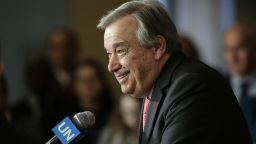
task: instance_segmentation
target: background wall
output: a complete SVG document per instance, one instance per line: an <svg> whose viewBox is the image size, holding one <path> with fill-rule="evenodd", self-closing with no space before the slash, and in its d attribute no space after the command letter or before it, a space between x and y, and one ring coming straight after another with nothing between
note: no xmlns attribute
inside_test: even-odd
<svg viewBox="0 0 256 144"><path fill-rule="evenodd" d="M3 59L5 75L7 79L9 90L10 99L10 103L14 103L18 101L27 94L27 90L25 82L24 73L26 64L30 58L41 53L43 48L44 41L50 29L60 25L65 25L69 23L70 19L70 0L0 0L0 36L2 47Z"/></svg>
<svg viewBox="0 0 256 144"><path fill-rule="evenodd" d="M241 21L249 23L255 26L256 26L256 1L254 0L236 0L236 4L237 8L236 17L238 21Z"/></svg>

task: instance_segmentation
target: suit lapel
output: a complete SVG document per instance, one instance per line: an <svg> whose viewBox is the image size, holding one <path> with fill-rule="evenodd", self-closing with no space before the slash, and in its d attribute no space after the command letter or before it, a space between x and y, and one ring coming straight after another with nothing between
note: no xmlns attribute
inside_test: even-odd
<svg viewBox="0 0 256 144"><path fill-rule="evenodd" d="M151 137L154 127L156 119L158 116L160 106L161 106L165 96L164 90L170 83L171 77L176 67L181 61L184 57L184 55L178 50L173 52L171 56L163 68L155 84L150 102L149 113L148 111L147 121L145 127L144 132L143 134L142 125L142 117L143 113L142 113L141 118L140 122L140 126L139 143L143 144L147 144L149 141ZM142 111L143 112L143 108L142 106ZM143 104L144 106L144 101Z"/></svg>
<svg viewBox="0 0 256 144"><path fill-rule="evenodd" d="M163 94L159 88L160 87L154 87L153 94L152 92L152 97L150 101L150 106L148 114L148 116L144 131L142 138L142 144L144 144L148 143L148 141L151 136L152 131L154 123L154 121L157 116L157 112L160 102L161 104L161 99L163 98ZM157 95L157 97L154 97L153 99L153 95Z"/></svg>

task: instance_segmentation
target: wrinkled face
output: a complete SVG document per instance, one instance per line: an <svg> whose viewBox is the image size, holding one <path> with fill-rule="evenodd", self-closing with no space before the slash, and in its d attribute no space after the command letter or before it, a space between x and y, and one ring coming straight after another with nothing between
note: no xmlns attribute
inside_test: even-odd
<svg viewBox="0 0 256 144"><path fill-rule="evenodd" d="M79 98L84 99L95 99L98 95L99 97L100 92L102 92L102 84L100 79L96 73L95 69L93 67L89 66L80 66L82 67L78 68L75 74L75 88L74 88L76 93Z"/></svg>
<svg viewBox="0 0 256 144"><path fill-rule="evenodd" d="M60 32L56 31L58 32L54 32L50 37L49 42L48 52L48 56L51 62L56 65L61 65L65 64L66 61L70 55L71 49L69 46L68 42L68 38L67 37L64 33Z"/></svg>
<svg viewBox="0 0 256 144"><path fill-rule="evenodd" d="M136 97L142 97L149 92L153 84L155 74L154 71L154 67L156 66L156 62L154 58L154 49L152 48L147 49L141 46L136 37L137 27L138 29L138 23L133 17L129 16L124 17L119 19L106 28L104 35L104 45L107 53L109 57L108 70L114 74L121 87L122 93L129 94Z"/></svg>
<svg viewBox="0 0 256 144"><path fill-rule="evenodd" d="M224 38L225 58L229 68L230 72L237 75L242 76L246 75L250 70L252 66L252 51L251 49L246 42L246 40L242 31L238 29L236 29L236 30L228 32L224 37Z"/></svg>

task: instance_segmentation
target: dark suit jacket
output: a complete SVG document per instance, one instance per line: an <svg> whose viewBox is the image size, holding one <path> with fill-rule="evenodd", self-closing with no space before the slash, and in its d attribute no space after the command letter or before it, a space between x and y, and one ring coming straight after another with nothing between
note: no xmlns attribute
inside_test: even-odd
<svg viewBox="0 0 256 144"><path fill-rule="evenodd" d="M142 130L142 120L140 121L139 136L139 143L142 144L252 144L248 128L238 103L231 89L221 75L214 70L202 63L198 61L186 58L182 53L177 50L172 53L170 58L165 65L160 75L155 83L150 103L149 113L144 132Z"/></svg>
<svg viewBox="0 0 256 144"><path fill-rule="evenodd" d="M247 111L244 111L242 110L244 114L246 120L251 134L251 136L254 142L256 142L256 96L254 95L250 95L248 92L249 100L250 98L250 103L248 103L249 109L249 111L247 108ZM227 82L231 85L231 79L230 75L227 75L226 78ZM249 116L248 114L249 112Z"/></svg>

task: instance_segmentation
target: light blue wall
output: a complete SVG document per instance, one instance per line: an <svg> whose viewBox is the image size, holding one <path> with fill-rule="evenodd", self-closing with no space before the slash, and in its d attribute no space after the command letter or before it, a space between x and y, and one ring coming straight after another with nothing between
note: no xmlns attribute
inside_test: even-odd
<svg viewBox="0 0 256 144"><path fill-rule="evenodd" d="M229 26L234 23L235 19L236 11L236 0L160 0L162 3L167 4L166 8L169 8L170 15L172 16L173 20L177 27L179 33L190 37L195 43L198 48L199 53L201 57L201 60L215 68L221 71L226 71L226 66L224 58L224 51L222 47L222 34L225 29Z"/></svg>
<svg viewBox="0 0 256 144"><path fill-rule="evenodd" d="M69 0L0 0L0 36L2 45L3 57L5 75L7 79L9 88L10 104L14 103L21 99L23 96L27 95L24 73L26 64L28 60L34 56L39 54L42 50L45 39L50 29L60 25L64 25L69 23L70 15L70 7Z"/></svg>

